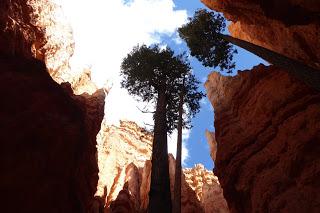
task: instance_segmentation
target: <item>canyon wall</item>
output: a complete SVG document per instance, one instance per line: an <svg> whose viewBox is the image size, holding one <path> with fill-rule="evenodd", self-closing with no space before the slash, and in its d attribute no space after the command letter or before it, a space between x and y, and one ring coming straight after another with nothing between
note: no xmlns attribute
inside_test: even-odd
<svg viewBox="0 0 320 213"><path fill-rule="evenodd" d="M71 69L69 62L74 52L75 46L72 29L63 13L62 7L58 5L52 0L5 0L0 3L0 45L2 53L11 55L22 56L28 58L35 58L45 63L47 70L53 79L58 83L69 82L75 94L81 94L85 92L91 95L98 89L91 80L90 67L77 68Z"/></svg>
<svg viewBox="0 0 320 213"><path fill-rule="evenodd" d="M0 108L1 120L0 166L1 170L0 187L2 204L1 211L6 212L42 212L45 208L47 212L83 212L90 207L93 196L95 192L98 176L98 170L96 158L96 136L100 128L100 124L103 118L104 100L104 92L100 89L92 96L74 96L69 85L65 83L62 87L52 80L46 70L44 63L35 59L20 58L16 56L1 55L0 60L1 75L0 80L0 90L2 101Z"/></svg>
<svg viewBox="0 0 320 213"><path fill-rule="evenodd" d="M109 126L104 123L101 131L98 136L98 144L99 178L98 190L96 195L102 197L106 187L105 212L146 212L149 200L148 195L150 187L151 169L151 164L152 134L137 125L136 123L128 121L121 121L119 127L113 125ZM228 206L222 194L223 193L217 178L212 172L206 170L203 166L199 164L190 169L183 169L182 184L182 212L188 213L195 212L204 212L208 213L223 212L228 212ZM172 196L174 187L175 163L174 157L170 153L169 158L169 170Z"/></svg>
<svg viewBox="0 0 320 213"><path fill-rule="evenodd" d="M114 125L109 126L104 122L98 136L98 152L99 176L99 182L97 191L97 195L102 195L104 187L107 187L107 196L106 205L109 206L111 201L115 200L121 190L122 190L127 178L127 167L131 164L138 169L142 171L146 163L146 161L150 159L152 147L152 134L139 127L136 123L122 120L119 127ZM139 178L136 176L138 182L140 182Z"/></svg>
<svg viewBox="0 0 320 213"><path fill-rule="evenodd" d="M98 179L98 170L96 154L96 136L99 130L104 114L104 106L105 92L96 88L90 81L90 72L86 71L76 76L70 74L69 60L73 53L74 44L71 29L66 23L61 20L61 8L52 2L43 0L5 0L0 3L0 89L2 100L0 108L1 120L0 164L1 174L0 178L1 204L1 212L87 212L91 208ZM88 92L81 95L73 95ZM57 84L55 80L62 85Z"/></svg>
<svg viewBox="0 0 320 213"><path fill-rule="evenodd" d="M233 36L270 49L300 61L316 68L320 68L320 18L319 14L320 10L320 2L312 0L251 0L200 0L210 8L216 11L222 12L226 18L232 22L228 29Z"/></svg>
<svg viewBox="0 0 320 213"><path fill-rule="evenodd" d="M298 80L288 75L286 71L274 66L267 67L260 65L249 71L240 72L236 77L225 77L215 73L210 74L205 85L207 90L208 96L215 110L215 138L217 143L217 149L212 149L212 158L216 153L215 166L215 172L218 176L231 212L319 212L320 197L317 192L320 188L316 181L320 178L319 156L318 158L320 135L320 94L308 87ZM311 0L260 1L256 0L202 0L209 8L223 13L225 17L232 22L229 27L229 31L233 36L270 49L319 69L320 65L320 30L320 2ZM208 134L210 140L214 138Z"/></svg>
<svg viewBox="0 0 320 213"><path fill-rule="evenodd" d="M320 177L320 160L319 156L320 148L320 94L289 75L285 71L273 66L267 67L262 64L249 71L244 71L233 77L226 77L214 72L209 75L206 84L207 94L215 110L215 134L218 150L216 154L215 171L220 181L231 212L320 212L320 205L319 186L318 181Z"/></svg>
<svg viewBox="0 0 320 213"><path fill-rule="evenodd" d="M196 198L200 201L202 209L206 213L228 213L229 209L226 201L223 195L223 191L221 187L217 177L210 171L206 170L202 164L196 164L194 168L189 168L183 169L184 178L187 185L196 193ZM185 210L186 213L190 212L199 212L199 210L197 211L197 207L192 211ZM185 205L183 201L181 205ZM192 197L191 195L187 197Z"/></svg>

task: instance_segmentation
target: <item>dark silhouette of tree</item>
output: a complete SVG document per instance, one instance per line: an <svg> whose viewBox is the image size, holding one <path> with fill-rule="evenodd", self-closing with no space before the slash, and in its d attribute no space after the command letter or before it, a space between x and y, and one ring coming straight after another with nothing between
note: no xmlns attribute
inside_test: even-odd
<svg viewBox="0 0 320 213"><path fill-rule="evenodd" d="M156 108L154 114L154 133L152 157L152 163L151 182L149 196L149 205L148 209L150 213L159 212L171 212L172 208L171 201L167 146L167 133L172 133L173 130L177 128L177 121L179 116L177 103L179 102L179 95L182 90L184 91L184 101L186 108L187 118L182 123L183 127L190 128L190 118L194 116L199 110L200 105L199 101L204 96L202 92L198 92L198 86L199 82L192 73L190 65L185 54L175 56L173 51L169 48L161 50L157 45L148 47L145 45L140 46L136 46L124 59L121 66L121 75L123 79L121 83L122 87L127 89L130 94L145 102L152 102L156 104ZM186 83L182 85L184 78Z"/></svg>
<svg viewBox="0 0 320 213"><path fill-rule="evenodd" d="M179 106L179 111L178 126L177 145L176 156L175 175L174 190L173 209L173 213L180 213L181 211L181 169L182 169L181 165L182 147L182 131L183 113L184 93L182 89L180 93ZM184 85L185 81L184 79L182 85Z"/></svg>
<svg viewBox="0 0 320 213"><path fill-rule="evenodd" d="M224 18L220 14L208 11L204 9L200 9L195 12L194 17L189 18L189 22L178 29L179 34L181 38L185 40L191 52L191 55L197 58L204 66L209 67L220 67L220 69L229 73L235 68L235 64L233 61L233 54L237 52L228 41L227 41L219 35L225 30L226 24Z"/></svg>
<svg viewBox="0 0 320 213"><path fill-rule="evenodd" d="M222 34L226 27L225 20L221 15L212 11L209 12L203 8L195 12L194 17L189 18L189 22L178 29L180 37L185 40L191 52L191 55L196 57L204 66L215 67L219 66L221 70L225 70L230 73L234 69L235 65L232 61L235 50L230 43L231 43L245 49L271 63L282 68L302 81L306 84L320 91L320 71L302 63L294 59L289 58L273 51L240 39L235 38L231 36Z"/></svg>

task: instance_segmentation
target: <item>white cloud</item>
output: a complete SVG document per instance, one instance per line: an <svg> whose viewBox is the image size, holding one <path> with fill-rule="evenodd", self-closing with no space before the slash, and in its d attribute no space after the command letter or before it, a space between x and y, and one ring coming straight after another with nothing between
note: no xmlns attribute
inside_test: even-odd
<svg viewBox="0 0 320 213"><path fill-rule="evenodd" d="M200 100L200 104L203 105L207 105L208 103L207 99L204 98Z"/></svg>
<svg viewBox="0 0 320 213"><path fill-rule="evenodd" d="M179 45L183 43L183 41L179 36L177 32L174 36L173 41L177 44Z"/></svg>
<svg viewBox="0 0 320 213"><path fill-rule="evenodd" d="M129 96L126 90L120 88L120 83L121 79L119 75L121 61L132 48L139 43L143 43L149 45L153 43L160 43L160 34L174 35L176 28L187 22L187 11L183 10L175 10L173 0L56 0L57 3L61 5L72 26L76 45L74 55L71 62L72 69L90 65L92 66L92 79L100 87L104 85L107 81L112 84L112 88L106 100L106 118L109 123L117 124L120 119L131 120L136 122L141 126L145 123L153 124L152 114L143 114L137 108L137 106L142 109L146 104L135 101L133 97ZM184 161L188 155L186 147L184 146ZM169 143L169 150L173 150L172 145L176 143ZM148 108L152 110L152 103ZM177 138L173 135L172 138ZM177 43L181 41L177 40Z"/></svg>

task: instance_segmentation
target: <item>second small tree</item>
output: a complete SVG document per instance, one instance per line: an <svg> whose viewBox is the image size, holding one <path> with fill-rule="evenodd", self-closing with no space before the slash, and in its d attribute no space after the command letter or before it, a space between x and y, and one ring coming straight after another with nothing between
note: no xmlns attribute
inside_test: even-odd
<svg viewBox="0 0 320 213"><path fill-rule="evenodd" d="M145 102L154 102L156 106L154 114L154 134L152 156L152 164L151 181L149 197L149 205L148 209L150 213L159 212L171 212L172 205L171 199L168 160L167 139L167 134L172 132L177 126L179 114L178 102L182 90L184 94L184 101L186 108L186 118L182 123L184 127L190 127L190 118L194 116L199 110L199 101L204 96L203 93L198 91L198 86L199 82L192 73L190 65L185 55L179 55L175 56L173 51L170 48L160 49L157 45L149 47L143 45L141 46L136 46L124 59L121 66L121 74L123 78L121 86L127 89L130 94Z"/></svg>

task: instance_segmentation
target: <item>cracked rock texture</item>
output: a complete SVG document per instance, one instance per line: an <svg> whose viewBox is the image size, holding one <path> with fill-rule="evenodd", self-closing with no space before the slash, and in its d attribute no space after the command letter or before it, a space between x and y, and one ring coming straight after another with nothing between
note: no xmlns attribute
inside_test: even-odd
<svg viewBox="0 0 320 213"><path fill-rule="evenodd" d="M314 0L227 0L200 0L211 9L222 12L226 18L233 22L229 27L229 31L233 36L270 49L300 61L316 68L320 69L320 15L320 1Z"/></svg>
<svg viewBox="0 0 320 213"><path fill-rule="evenodd" d="M262 64L249 71L244 71L233 77L226 77L214 72L209 75L205 85L208 96L215 110L215 135L218 147L215 164L215 172L218 176L231 212L320 212L319 180L320 174L320 94L289 75L285 71L273 66L267 67Z"/></svg>

